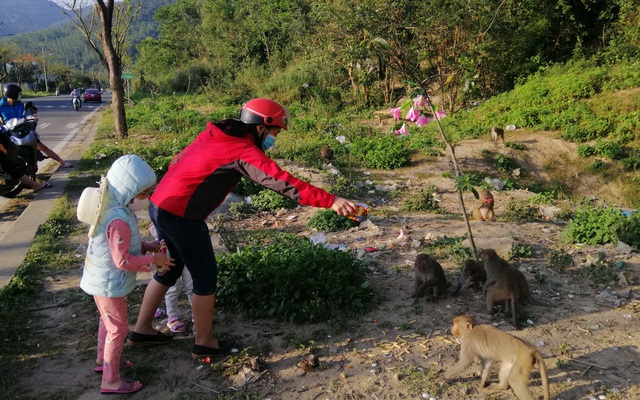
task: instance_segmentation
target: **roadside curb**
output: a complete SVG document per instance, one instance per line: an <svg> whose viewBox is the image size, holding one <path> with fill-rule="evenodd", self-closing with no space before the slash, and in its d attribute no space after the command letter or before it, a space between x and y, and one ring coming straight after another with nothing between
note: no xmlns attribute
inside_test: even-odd
<svg viewBox="0 0 640 400"><path fill-rule="evenodd" d="M63 195L71 172L75 169L58 168L53 173L48 181L53 186L38 192L26 208L0 240L0 254L2 254L2 263L0 263L0 290L4 289L22 263L31 245L39 226L47 219L53 208L57 199ZM73 139L77 144L65 159L78 162L85 151L93 141L97 133L98 123L87 117L84 127L80 129ZM45 169L51 168L49 164ZM92 114L96 116L101 114Z"/></svg>

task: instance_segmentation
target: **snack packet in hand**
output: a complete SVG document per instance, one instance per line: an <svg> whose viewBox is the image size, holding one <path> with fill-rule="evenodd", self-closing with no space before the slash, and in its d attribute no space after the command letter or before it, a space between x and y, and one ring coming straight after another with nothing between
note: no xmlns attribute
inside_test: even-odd
<svg viewBox="0 0 640 400"><path fill-rule="evenodd" d="M367 217L369 210L369 206L363 203L360 203L356 204L356 211L355 213L348 216L348 218L359 223L364 221Z"/></svg>

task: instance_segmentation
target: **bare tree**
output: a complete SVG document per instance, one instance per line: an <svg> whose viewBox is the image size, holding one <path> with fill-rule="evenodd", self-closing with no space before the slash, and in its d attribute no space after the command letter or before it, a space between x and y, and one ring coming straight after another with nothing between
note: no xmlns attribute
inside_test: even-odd
<svg viewBox="0 0 640 400"><path fill-rule="evenodd" d="M109 74L110 87L112 92L112 107L117 138L121 139L129 135L126 120L124 88L122 76L123 62L129 45L128 34L129 27L140 9L142 5L133 6L130 0L126 0L117 3L113 0L95 0L92 13L85 15L83 11L94 1L88 0L71 0L66 6L74 14L75 18L68 14L86 38L91 48L96 52Z"/></svg>

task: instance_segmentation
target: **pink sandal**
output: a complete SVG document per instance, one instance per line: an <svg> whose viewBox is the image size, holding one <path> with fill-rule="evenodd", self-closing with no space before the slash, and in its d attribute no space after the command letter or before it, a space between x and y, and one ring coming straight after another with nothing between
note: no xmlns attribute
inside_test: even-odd
<svg viewBox="0 0 640 400"><path fill-rule="evenodd" d="M167 323L167 327L169 328L171 332L176 333L182 333L186 332L186 328L184 324L180 319L179 317L174 317L170 319L169 319Z"/></svg>
<svg viewBox="0 0 640 400"><path fill-rule="evenodd" d="M138 381L134 381L129 379L123 379L121 384L118 389L101 389L101 394L128 394L136 392L142 388L142 383Z"/></svg>

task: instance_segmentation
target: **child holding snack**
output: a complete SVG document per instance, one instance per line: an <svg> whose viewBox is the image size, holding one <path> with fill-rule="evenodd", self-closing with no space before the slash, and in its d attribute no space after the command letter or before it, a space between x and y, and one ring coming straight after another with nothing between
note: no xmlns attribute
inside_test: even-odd
<svg viewBox="0 0 640 400"><path fill-rule="evenodd" d="M123 345L128 332L126 297L135 287L137 271L151 272L153 263L159 268L168 268L173 265L173 259L158 251L160 246L159 242L142 242L135 212L144 209L148 203L148 198L156 182L156 177L150 166L136 155L126 155L117 159L112 165L101 183L100 198L96 207L96 220L91 222L90 237L80 287L87 293L93 296L100 314L96 365L95 372L102 372L101 394L126 394L136 392L142 388L142 382L120 378L120 368L130 367L132 362L121 360ZM148 251L156 251L156 254L144 254Z"/></svg>

